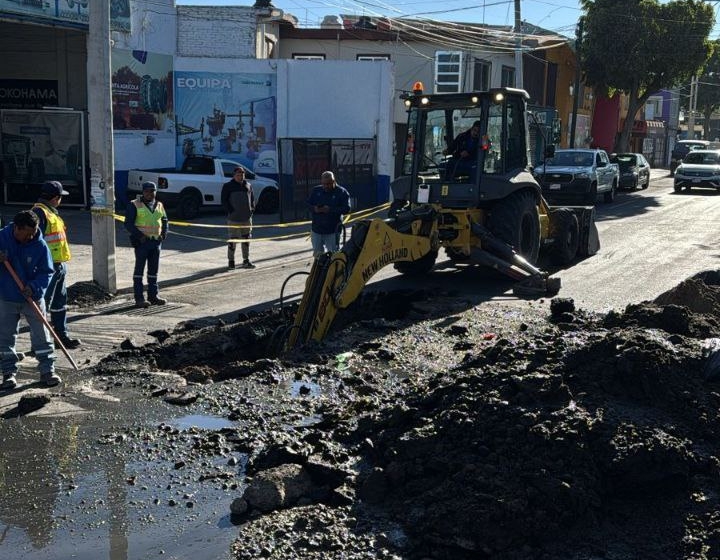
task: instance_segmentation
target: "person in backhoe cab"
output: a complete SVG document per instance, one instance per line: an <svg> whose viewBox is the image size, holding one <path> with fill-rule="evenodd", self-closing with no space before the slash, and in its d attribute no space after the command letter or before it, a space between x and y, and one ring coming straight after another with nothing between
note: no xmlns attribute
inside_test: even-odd
<svg viewBox="0 0 720 560"><path fill-rule="evenodd" d="M336 182L334 174L330 171L324 171L321 176L321 184L314 187L308 200L312 215L311 240L314 258L326 252L336 252L339 247L339 237L342 220L342 215L350 211L349 192Z"/></svg>
<svg viewBox="0 0 720 560"><path fill-rule="evenodd" d="M151 305L164 305L166 300L158 296L158 275L161 246L167 235L168 229L168 219L163 204L156 199L157 186L154 182L148 181L142 184L142 194L128 205L126 212L124 225L130 236L130 240L135 252L135 263L133 275L133 282L135 302L135 307L145 308ZM147 302L144 297L143 279L146 263L147 265Z"/></svg>
<svg viewBox="0 0 720 560"><path fill-rule="evenodd" d="M451 155L451 159L447 165L447 172L448 177L453 177L459 172L466 172L470 173L477 165L477 157L480 144L480 135L481 121L475 121L471 128L457 135L446 152L446 155Z"/></svg>

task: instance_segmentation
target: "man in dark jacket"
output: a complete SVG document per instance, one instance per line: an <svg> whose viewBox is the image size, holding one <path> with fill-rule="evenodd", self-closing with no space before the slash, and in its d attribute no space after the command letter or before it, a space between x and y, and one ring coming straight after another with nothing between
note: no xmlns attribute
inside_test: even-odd
<svg viewBox="0 0 720 560"><path fill-rule="evenodd" d="M457 135L447 152L453 157L447 164L448 178L452 178L459 173L463 172L472 173L476 169L477 163L478 149L480 145L480 135L481 121L475 121L471 128Z"/></svg>
<svg viewBox="0 0 720 560"><path fill-rule="evenodd" d="M228 232L228 269L235 269L235 253L238 236L243 239L250 239L252 230L252 218L255 208L255 200L251 185L245 178L245 170L242 166L234 169L232 179L223 185L221 193L221 203L227 214ZM242 268L252 269L256 267L249 259L249 252L250 242L241 242L241 250L243 259Z"/></svg>
<svg viewBox="0 0 720 560"><path fill-rule="evenodd" d="M55 386L62 381L55 373L55 358L54 345L50 334L28 298L34 302L41 313L45 313L44 296L54 272L53 262L50 251L38 227L38 218L36 214L28 210L17 213L12 223L0 230L0 295L0 366L3 377L1 389L14 389L17 385L16 377L19 357L15 350L20 318L24 316L30 329L31 340L42 381L48 386ZM20 289L4 262L9 263L25 288Z"/></svg>
<svg viewBox="0 0 720 560"><path fill-rule="evenodd" d="M334 175L331 171L324 171L321 176L321 184L314 188L308 200L312 215L311 240L314 256L316 257L326 252L336 252L339 247L339 238L342 221L342 215L350 211L349 192L336 182Z"/></svg>

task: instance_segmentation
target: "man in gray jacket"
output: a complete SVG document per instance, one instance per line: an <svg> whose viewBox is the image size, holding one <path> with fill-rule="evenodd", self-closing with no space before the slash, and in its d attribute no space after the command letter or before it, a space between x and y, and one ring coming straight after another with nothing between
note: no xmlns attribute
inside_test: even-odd
<svg viewBox="0 0 720 560"><path fill-rule="evenodd" d="M233 174L233 179L224 184L221 193L221 203L227 214L228 232L228 269L235 269L235 252L237 241L233 241L238 237L250 240L252 228L252 217L255 207L255 198L250 184L245 178L245 170L241 167L236 167ZM242 268L252 269L256 267L249 259L249 242L241 242L241 250L243 259Z"/></svg>

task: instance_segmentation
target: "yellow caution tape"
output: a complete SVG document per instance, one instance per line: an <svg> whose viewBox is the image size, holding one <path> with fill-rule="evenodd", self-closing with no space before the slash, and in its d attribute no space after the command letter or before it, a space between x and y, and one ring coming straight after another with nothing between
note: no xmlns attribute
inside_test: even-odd
<svg viewBox="0 0 720 560"><path fill-rule="evenodd" d="M232 242L240 243L247 242L270 241L290 239L304 237L309 240L309 236L306 231L271 237L251 238L247 239L243 238L221 238L201 236L185 234L172 230L167 233L188 238L225 243ZM261 224L249 226L245 225L213 224L206 224L176 221L168 221L169 225L185 227L199 227L213 229L222 229L226 230L236 228L243 228L252 227L252 229L273 227L286 228L304 226L312 223L311 221L293 222L278 224ZM385 203L375 207L352 214L345 215L343 221L344 226L366 218L375 213L388 207L390 203ZM114 219L121 222L125 222L125 217L105 209L98 209L98 214L103 214L112 215Z"/></svg>

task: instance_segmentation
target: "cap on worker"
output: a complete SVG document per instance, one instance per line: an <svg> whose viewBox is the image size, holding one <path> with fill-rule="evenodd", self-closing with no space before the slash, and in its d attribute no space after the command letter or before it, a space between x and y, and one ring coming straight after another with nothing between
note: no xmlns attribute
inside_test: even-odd
<svg viewBox="0 0 720 560"><path fill-rule="evenodd" d="M478 120L474 122L472 126L473 128L476 127L480 128L482 123L480 122L482 121Z"/></svg>
<svg viewBox="0 0 720 560"><path fill-rule="evenodd" d="M41 187L41 191L43 194L55 196L62 196L69 195L69 192L65 190L62 185L59 181L45 181Z"/></svg>
<svg viewBox="0 0 720 560"><path fill-rule="evenodd" d="M155 182L149 181L147 181L142 183L142 190L151 190L155 191L157 190L157 186Z"/></svg>

